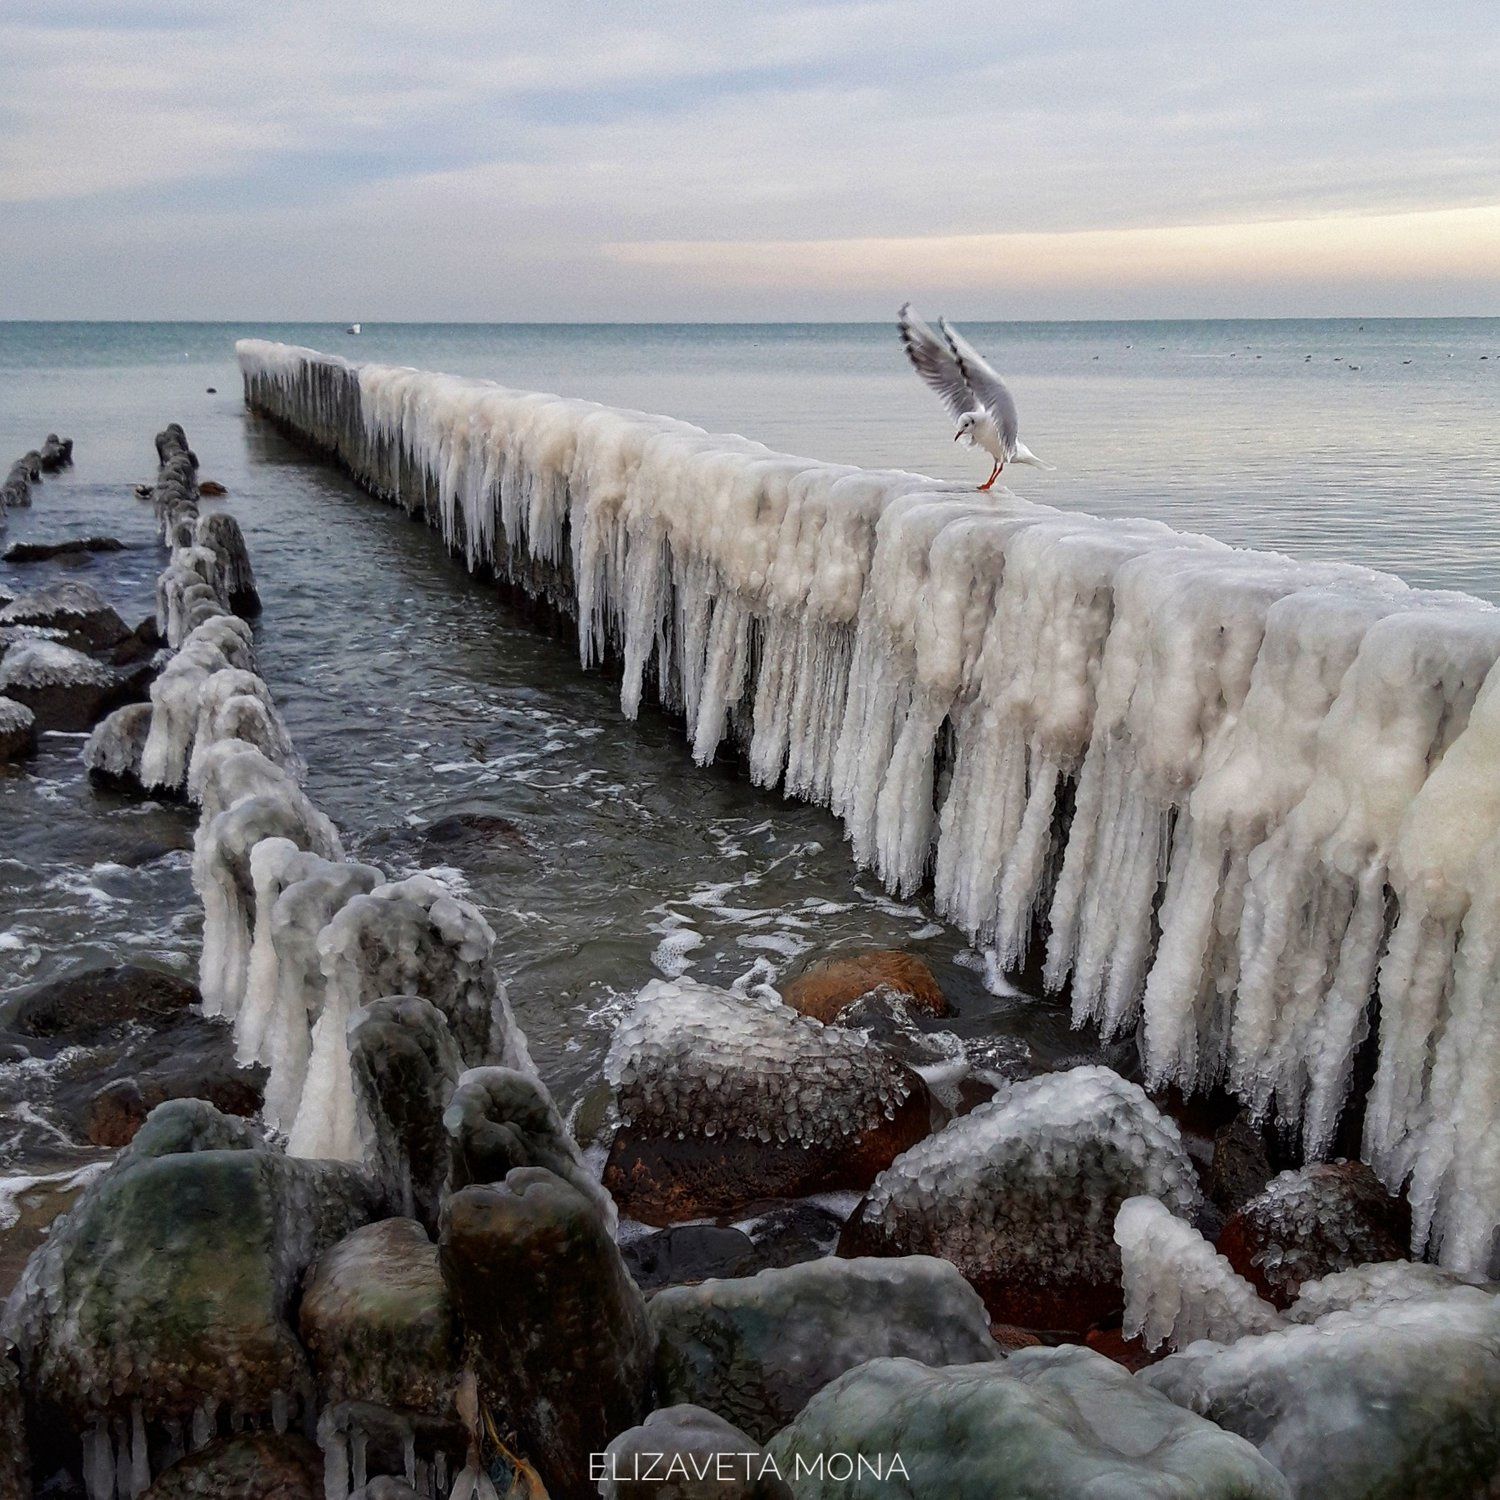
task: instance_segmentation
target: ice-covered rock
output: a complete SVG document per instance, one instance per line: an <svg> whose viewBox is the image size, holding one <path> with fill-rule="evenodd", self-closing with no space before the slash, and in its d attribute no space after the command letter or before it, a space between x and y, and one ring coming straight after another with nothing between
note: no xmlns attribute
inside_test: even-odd
<svg viewBox="0 0 1500 1500"><path fill-rule="evenodd" d="M209 751L218 743L234 740L255 745L270 761L296 775L297 763L291 740L265 682L254 672L231 667L209 674L198 689L198 718L194 727L187 771L188 793L195 800L201 800L201 784Z"/></svg>
<svg viewBox="0 0 1500 1500"><path fill-rule="evenodd" d="M468 1185L501 1182L517 1167L545 1167L592 1200L610 1232L616 1229L617 1213L612 1199L584 1164L581 1152L545 1086L533 1075L502 1067L485 1067L467 1071L460 1080L442 1117L451 1144L449 1186L453 1191Z"/></svg>
<svg viewBox="0 0 1500 1500"><path fill-rule="evenodd" d="M688 1403L654 1410L643 1422L614 1438L605 1451L600 1493L606 1500L792 1500L793 1491L753 1439L714 1412Z"/></svg>
<svg viewBox="0 0 1500 1500"><path fill-rule="evenodd" d="M190 1428L201 1443L214 1430L219 1410L270 1419L304 1399L310 1374L291 1323L300 1274L310 1261L370 1216L376 1205L372 1186L346 1166L293 1161L260 1145L249 1127L196 1100L160 1106L110 1169L94 1182L31 1259L5 1310L6 1331L17 1345L24 1379L33 1398L55 1405L85 1438L85 1462L113 1473L112 1423L124 1422L131 1468L145 1473ZM110 1494L102 1480L90 1484L91 1497Z"/></svg>
<svg viewBox="0 0 1500 1500"><path fill-rule="evenodd" d="M456 1420L453 1404L458 1382L458 1338L447 1291L439 1268L438 1249L421 1225L407 1218L393 1218L362 1226L323 1252L307 1273L298 1319L302 1341L311 1356L323 1402L360 1402Z"/></svg>
<svg viewBox="0 0 1500 1500"><path fill-rule="evenodd" d="M84 762L91 779L106 787L125 790L141 789L141 763L152 720L152 706L148 703L134 703L115 710L95 727L84 749Z"/></svg>
<svg viewBox="0 0 1500 1500"><path fill-rule="evenodd" d="M0 694L33 713L36 729L76 732L89 730L109 706L119 688L114 674L106 667L81 652L55 641L37 638L19 641L0 658Z"/></svg>
<svg viewBox="0 0 1500 1500"><path fill-rule="evenodd" d="M1124 1334L1141 1339L1147 1349L1154 1350L1167 1343L1180 1348L1201 1338L1229 1342L1243 1335L1267 1332L1283 1326L1283 1319L1199 1232L1152 1197L1127 1198L1115 1220L1114 1237L1121 1251L1125 1297Z"/></svg>
<svg viewBox="0 0 1500 1500"><path fill-rule="evenodd" d="M1204 1342L1173 1355L1136 1378L1253 1443L1286 1477L1299 1500L1425 1500L1429 1497L1485 1495L1500 1469L1500 1430L1493 1417L1500 1401L1500 1305L1484 1290L1449 1288L1434 1297L1371 1302L1350 1311L1331 1311L1315 1322L1222 1345Z"/></svg>
<svg viewBox="0 0 1500 1500"><path fill-rule="evenodd" d="M629 1214L656 1223L702 1216L763 1198L867 1186L878 1170L927 1131L931 1105L922 1080L862 1035L801 1016L770 996L741 994L686 981L647 984L616 1034L605 1065L625 1123L612 1148L604 1183Z"/></svg>
<svg viewBox="0 0 1500 1500"><path fill-rule="evenodd" d="M0 696L0 764L19 759L30 753L36 745L36 719L31 709L11 698Z"/></svg>
<svg viewBox="0 0 1500 1500"><path fill-rule="evenodd" d="M868 1360L896 1355L936 1366L1000 1358L982 1301L953 1266L928 1256L894 1259L827 1259L732 1280L715 1280L660 1291L648 1309L658 1336L658 1387L664 1399L706 1406L765 1442L831 1380Z"/></svg>
<svg viewBox="0 0 1500 1500"><path fill-rule="evenodd" d="M419 1220L430 1233L437 1233L441 1201L449 1176L450 1137L443 1118L463 1071L463 1061L442 1013L418 997L387 997L362 1005L346 1029L362 1159L381 1183L390 1210Z"/></svg>
<svg viewBox="0 0 1500 1500"><path fill-rule="evenodd" d="M24 593L0 609L0 625L30 625L48 627L66 632L69 643L88 649L101 649L115 646L131 633L119 615L98 590L80 580L62 580Z"/></svg>
<svg viewBox="0 0 1500 1500"><path fill-rule="evenodd" d="M860 1366L823 1389L768 1446L782 1473L795 1472L800 1458L804 1477L797 1485L798 1500L878 1500L1030 1500L1091 1496L1139 1500L1291 1500L1283 1477L1246 1441L1176 1407L1100 1354L1076 1347L1023 1349L1002 1362L934 1369L907 1359L882 1359Z"/></svg>
<svg viewBox="0 0 1500 1500"><path fill-rule="evenodd" d="M1367 1166L1343 1161L1317 1164L1282 1173L1227 1219L1218 1245L1236 1271L1277 1307L1287 1307L1304 1283L1371 1262L1403 1260L1410 1240L1410 1213L1403 1202L1389 1195Z"/></svg>
<svg viewBox="0 0 1500 1500"><path fill-rule="evenodd" d="M193 630L150 687L152 723L142 755L141 778L146 786L177 790L183 786L198 725L204 684L217 672L230 668L253 669L254 661L248 626L234 617L226 616L204 623ZM200 783L205 774L200 767Z"/></svg>
<svg viewBox="0 0 1500 1500"><path fill-rule="evenodd" d="M597 1494L589 1473L589 1454L601 1452L610 1439L641 1420L647 1411L655 1337L642 1300L592 1199L547 1170L533 1167L513 1170L502 1184L467 1186L448 1197L443 1214L441 1264L485 1403L516 1431L523 1455L537 1468L553 1500L584 1500Z"/></svg>
<svg viewBox="0 0 1500 1500"><path fill-rule="evenodd" d="M1029 1327L1082 1330L1123 1307L1119 1250L1110 1231L1124 1200L1139 1195L1157 1197L1175 1213L1191 1218L1201 1203L1196 1178L1176 1125L1157 1110L1140 1088L1103 1067L1089 1066L1020 1082L905 1153L879 1176L845 1231L845 1251L866 1254L931 1254L952 1261L979 1291L997 1321Z"/></svg>

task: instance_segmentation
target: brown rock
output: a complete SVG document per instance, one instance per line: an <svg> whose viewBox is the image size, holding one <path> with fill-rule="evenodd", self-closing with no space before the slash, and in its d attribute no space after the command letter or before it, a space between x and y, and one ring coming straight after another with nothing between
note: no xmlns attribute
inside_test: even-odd
<svg viewBox="0 0 1500 1500"><path fill-rule="evenodd" d="M655 1226L724 1214L761 1200L804 1197L817 1192L866 1190L886 1165L929 1133L932 1107L927 1085L913 1072L909 1076L910 1093L895 1115L856 1139L810 1147L729 1136L707 1138L641 1137L624 1127L616 1134L602 1180L623 1214Z"/></svg>
<svg viewBox="0 0 1500 1500"><path fill-rule="evenodd" d="M118 1148L129 1144L145 1121L149 1111L139 1085L134 1078L121 1078L104 1085L89 1104L84 1121L85 1132L90 1143L103 1147Z"/></svg>
<svg viewBox="0 0 1500 1500"><path fill-rule="evenodd" d="M1012 1324L992 1323L990 1329L991 1336L999 1347L1008 1354L1024 1348L1042 1346L1043 1341L1035 1332Z"/></svg>
<svg viewBox="0 0 1500 1500"><path fill-rule="evenodd" d="M1169 1350L1164 1346L1157 1352L1150 1351L1139 1338L1127 1338L1119 1325L1090 1331L1085 1339L1087 1347L1111 1359L1133 1373L1165 1357Z"/></svg>
<svg viewBox="0 0 1500 1500"><path fill-rule="evenodd" d="M1410 1251L1411 1211L1405 1200L1390 1195L1368 1166L1360 1162L1340 1161L1314 1164L1281 1174L1228 1218L1217 1247L1237 1272L1278 1308L1285 1308L1295 1299L1304 1283L1360 1264L1405 1259Z"/></svg>
<svg viewBox="0 0 1500 1500"><path fill-rule="evenodd" d="M225 496L228 492L226 486L216 481L209 480L199 482L199 494L204 497L212 498Z"/></svg>
<svg viewBox="0 0 1500 1500"><path fill-rule="evenodd" d="M787 1006L827 1023L852 1002L882 986L910 998L913 1008L935 1016L946 1016L951 1009L933 973L921 959L898 949L837 954L813 964L783 988L782 997Z"/></svg>

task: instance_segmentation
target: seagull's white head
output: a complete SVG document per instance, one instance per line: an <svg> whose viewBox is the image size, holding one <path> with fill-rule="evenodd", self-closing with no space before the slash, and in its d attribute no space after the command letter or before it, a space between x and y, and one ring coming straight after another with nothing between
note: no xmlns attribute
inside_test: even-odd
<svg viewBox="0 0 1500 1500"><path fill-rule="evenodd" d="M977 410L963 413L958 419L954 442L964 441L973 447L975 441L974 432L979 423L983 420L983 414Z"/></svg>

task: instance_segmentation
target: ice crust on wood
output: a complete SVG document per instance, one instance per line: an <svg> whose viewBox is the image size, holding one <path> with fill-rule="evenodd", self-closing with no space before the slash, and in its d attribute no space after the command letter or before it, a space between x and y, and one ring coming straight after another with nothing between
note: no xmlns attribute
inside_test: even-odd
<svg viewBox="0 0 1500 1500"><path fill-rule="evenodd" d="M1300 1130L1312 1156L1329 1151L1380 987L1381 1054L1365 1150L1390 1187L1412 1174L1419 1233L1447 1265L1484 1270L1500 1223L1500 1154L1476 1145L1500 1137L1500 1089L1489 1061L1500 950L1499 688L1474 705L1500 653L1500 612L1462 595L1417 590L1368 570L1240 550L1153 524L1066 514L1001 493L988 499L908 473L817 463L665 418L410 369L361 364L284 345L245 340L238 348L248 402L342 459L369 488L432 522L453 550L574 614L585 665L613 651L623 666L621 709L634 716L648 685L684 719L696 759L735 743L757 782L830 805L844 818L856 857L898 891L932 877L940 909L1009 965L1045 930L1047 982L1072 987L1076 1020L1140 1034L1148 1081L1194 1089L1225 1082L1263 1115Z"/></svg>

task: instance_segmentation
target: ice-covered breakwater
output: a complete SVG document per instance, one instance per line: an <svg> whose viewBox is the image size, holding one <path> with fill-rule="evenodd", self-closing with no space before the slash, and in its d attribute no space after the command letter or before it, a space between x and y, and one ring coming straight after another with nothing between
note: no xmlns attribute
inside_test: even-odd
<svg viewBox="0 0 1500 1500"><path fill-rule="evenodd" d="M1240 550L1150 523L1109 521L946 486L914 474L822 464L659 417L405 368L356 364L308 350L248 340L238 346L248 404L342 461L367 488L435 524L452 550L573 614L585 665L612 651L623 664L622 709L633 716L648 688L682 717L699 760L734 742L758 783L830 805L845 821L856 858L901 892L931 877L942 912L1011 965L1044 933L1047 982L1070 991L1076 1021L1138 1032L1150 1082L1202 1088L1218 1082L1300 1131L1309 1154L1327 1153L1355 1080L1354 1058L1378 1014L1377 1070L1365 1098L1364 1153L1389 1184L1411 1180L1417 1244L1463 1270L1491 1264L1500 1217L1500 701L1500 612L1464 595L1413 590L1387 574Z"/></svg>

